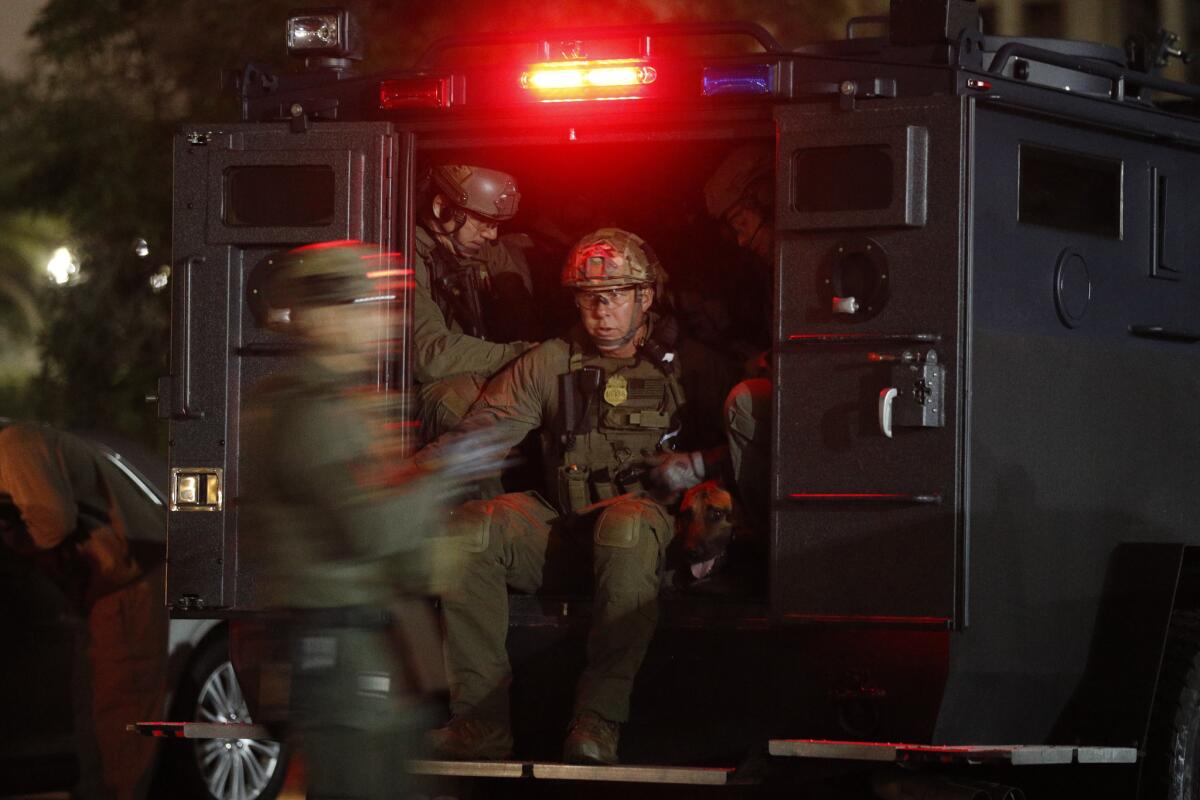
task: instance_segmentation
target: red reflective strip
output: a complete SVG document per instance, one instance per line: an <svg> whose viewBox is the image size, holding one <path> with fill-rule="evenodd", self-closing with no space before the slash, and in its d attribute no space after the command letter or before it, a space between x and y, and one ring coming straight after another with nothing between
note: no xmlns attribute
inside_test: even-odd
<svg viewBox="0 0 1200 800"><path fill-rule="evenodd" d="M867 339L874 340L879 338L879 334L867 333L838 333L836 336L838 340L842 341L862 339ZM788 336L788 341L800 341L812 339L824 339L828 338L832 335L824 332L817 334L792 334Z"/></svg>
<svg viewBox="0 0 1200 800"><path fill-rule="evenodd" d="M915 616L863 615L830 615L789 613L784 615L784 619L799 622L822 623L856 623L926 625L946 626L950 624L950 619L945 617Z"/></svg>
<svg viewBox="0 0 1200 800"><path fill-rule="evenodd" d="M840 492L836 493L793 493L789 495L791 498L802 499L862 499L866 498L879 499L908 498L913 496L911 494L899 493L874 493L852 492Z"/></svg>

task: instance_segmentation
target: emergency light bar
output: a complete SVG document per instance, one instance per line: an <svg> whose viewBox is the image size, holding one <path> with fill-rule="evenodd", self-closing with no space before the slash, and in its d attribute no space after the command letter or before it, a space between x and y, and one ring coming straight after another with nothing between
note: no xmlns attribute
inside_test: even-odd
<svg viewBox="0 0 1200 800"><path fill-rule="evenodd" d="M637 99L628 92L653 83L658 76L655 68L643 62L628 60L549 62L533 65L520 76L520 86L533 93L543 102L595 99Z"/></svg>

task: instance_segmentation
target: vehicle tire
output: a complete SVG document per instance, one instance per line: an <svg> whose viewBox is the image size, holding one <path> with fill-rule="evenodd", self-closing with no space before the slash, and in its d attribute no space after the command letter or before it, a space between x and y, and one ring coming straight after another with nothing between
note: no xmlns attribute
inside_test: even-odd
<svg viewBox="0 0 1200 800"><path fill-rule="evenodd" d="M281 789L287 769L288 751L281 743L263 740L241 739L189 739L169 742L172 783L181 796L193 800L274 800ZM174 720L220 722L252 722L230 661L227 634L221 630L204 640L194 654L180 683L173 711Z"/></svg>
<svg viewBox="0 0 1200 800"><path fill-rule="evenodd" d="M1172 621L1157 691L1148 742L1142 796L1143 800L1194 800L1200 796L1200 612L1176 612Z"/></svg>

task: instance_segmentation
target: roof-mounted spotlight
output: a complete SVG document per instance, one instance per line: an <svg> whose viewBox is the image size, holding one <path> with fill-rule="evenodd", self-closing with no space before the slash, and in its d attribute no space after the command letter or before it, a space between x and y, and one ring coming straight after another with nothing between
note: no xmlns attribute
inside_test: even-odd
<svg viewBox="0 0 1200 800"><path fill-rule="evenodd" d="M352 61L358 61L364 58L361 31L357 18L347 9L331 7L296 11L289 14L287 22L287 48L290 56L304 58L307 68L347 69Z"/></svg>

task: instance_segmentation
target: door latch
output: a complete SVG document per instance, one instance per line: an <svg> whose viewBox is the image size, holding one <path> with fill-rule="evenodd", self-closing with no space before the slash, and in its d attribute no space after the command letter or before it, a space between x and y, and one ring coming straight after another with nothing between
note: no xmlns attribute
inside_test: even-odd
<svg viewBox="0 0 1200 800"><path fill-rule="evenodd" d="M945 369L938 361L936 351L931 349L925 353L906 351L899 355L871 353L871 361L893 363L891 385L881 390L878 402L879 427L884 436L892 439L894 427L943 427L945 423L944 403Z"/></svg>

